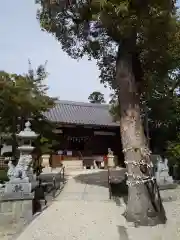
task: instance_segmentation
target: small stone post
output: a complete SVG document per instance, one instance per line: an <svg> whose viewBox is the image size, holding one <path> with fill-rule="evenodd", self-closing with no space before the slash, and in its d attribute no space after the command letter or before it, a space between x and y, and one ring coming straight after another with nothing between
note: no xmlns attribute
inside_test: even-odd
<svg viewBox="0 0 180 240"><path fill-rule="evenodd" d="M107 154L108 162L108 167L115 168L115 164L113 151L109 148L108 149L108 156Z"/></svg>

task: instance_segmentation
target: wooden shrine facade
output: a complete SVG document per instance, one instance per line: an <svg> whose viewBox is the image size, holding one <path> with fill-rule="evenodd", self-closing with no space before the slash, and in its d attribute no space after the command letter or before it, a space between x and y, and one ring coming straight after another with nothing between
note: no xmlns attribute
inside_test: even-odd
<svg viewBox="0 0 180 240"><path fill-rule="evenodd" d="M119 128L111 128L95 126L86 126L80 125L82 126L74 125L75 126L70 125L62 126L62 127L56 130L59 132L59 146L57 146L56 151L57 153L71 157L83 156L98 155L107 155L108 149L109 147L113 151L115 155L119 156L122 154Z"/></svg>
<svg viewBox="0 0 180 240"><path fill-rule="evenodd" d="M120 161L123 161L123 156L122 152L120 136L119 123L113 121L112 117L109 112L109 105L101 104L82 103L66 101L58 101L54 108L47 112L46 116L49 120L57 123L57 127L56 131L57 135L58 133L59 145L54 149L58 155L63 156L67 159L77 159L86 156L102 156L107 155L109 147L113 151Z"/></svg>

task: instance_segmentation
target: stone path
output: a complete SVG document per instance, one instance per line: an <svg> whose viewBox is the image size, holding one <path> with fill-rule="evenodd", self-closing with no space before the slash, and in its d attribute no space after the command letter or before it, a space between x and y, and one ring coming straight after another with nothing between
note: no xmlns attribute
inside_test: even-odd
<svg viewBox="0 0 180 240"><path fill-rule="evenodd" d="M52 205L47 209L32 222L18 238L17 240L98 240L139 240L143 239L150 240L167 240L171 239L176 240L180 239L180 201L168 202L165 203L166 213L167 211L168 223L165 225L161 225L154 227L144 227L136 228L131 224L127 224L122 214L124 212L125 206L121 199L118 205L113 201L108 201L108 190L105 179L107 175L103 172L99 171L94 172L90 171L86 171L86 174L78 175L83 172L73 173L73 177L71 176L64 190Z"/></svg>

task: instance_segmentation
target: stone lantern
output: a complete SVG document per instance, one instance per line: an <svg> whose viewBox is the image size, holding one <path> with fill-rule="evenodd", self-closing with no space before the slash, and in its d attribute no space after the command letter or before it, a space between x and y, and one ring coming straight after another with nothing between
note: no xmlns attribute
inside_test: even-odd
<svg viewBox="0 0 180 240"><path fill-rule="evenodd" d="M17 134L16 135L20 142L18 149L20 152L20 156L18 162L16 166L13 165L11 161L8 164L9 169L7 174L10 181L6 183L5 188L5 192L11 193L16 192L27 193L25 194L31 193L33 187L34 189L36 182L36 177L33 173L32 164L32 158L31 154L34 148L32 145L32 141L36 139L39 136L35 132L31 130L30 125L31 127L31 123L29 121L25 123L25 127L24 130Z"/></svg>
<svg viewBox="0 0 180 240"><path fill-rule="evenodd" d="M36 139L39 135L40 134L37 134L33 131L32 131L30 127L31 125L31 123L29 121L25 123L25 127L24 130L17 134L16 135L18 139L20 139L21 144L20 145L18 148L19 152L20 150L20 155L28 155L33 152L34 147L32 145L32 141Z"/></svg>

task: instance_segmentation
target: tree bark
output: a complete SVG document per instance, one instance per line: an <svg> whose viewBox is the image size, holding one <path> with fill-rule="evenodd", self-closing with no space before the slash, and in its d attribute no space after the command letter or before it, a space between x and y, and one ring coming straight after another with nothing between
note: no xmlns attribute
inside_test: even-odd
<svg viewBox="0 0 180 240"><path fill-rule="evenodd" d="M121 114L120 125L122 144L124 153L125 161L127 165L128 183L129 181L128 190L128 198L127 207L125 215L127 220L135 223L141 225L154 225L160 223L165 223L166 219L164 210L159 194L158 188L156 188L156 194L153 200L148 191L148 182L143 182L141 181L147 177L147 170L145 174L142 172L140 163L143 159L146 162L150 163L149 153L141 119L140 114L140 106L139 95L137 89L137 85L135 77L133 70L132 61L135 47L135 38L132 37L131 39L127 39L120 45L117 58L116 73L116 83L118 87ZM156 183L152 184L149 190L152 190L153 186L157 186ZM138 180L138 177L141 177L141 180ZM155 207L160 205L159 209ZM136 163L137 165L133 164Z"/></svg>

